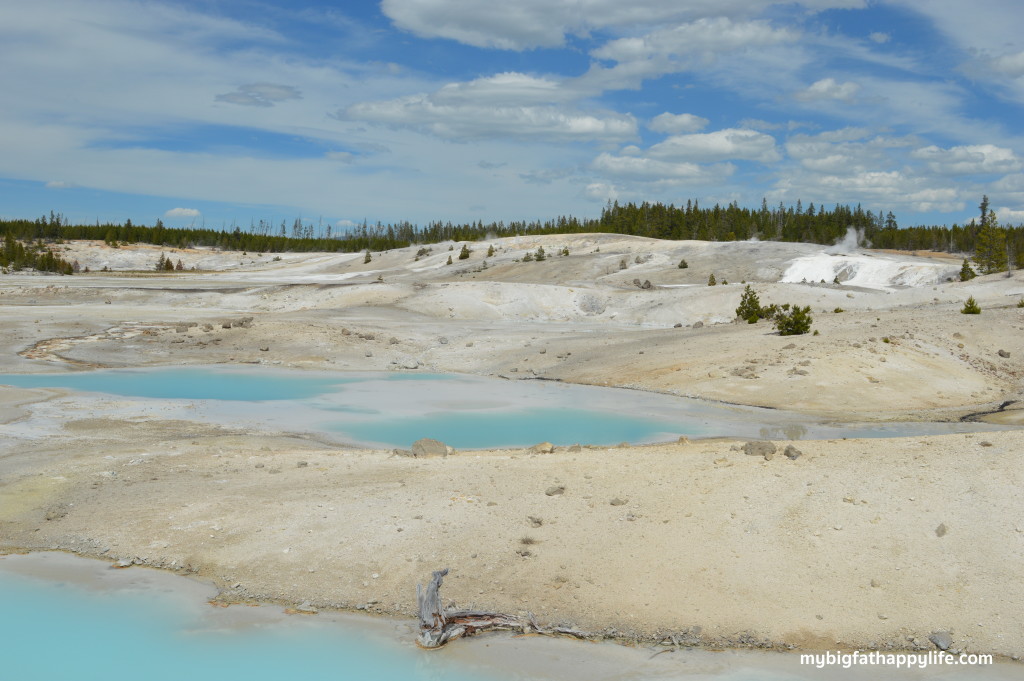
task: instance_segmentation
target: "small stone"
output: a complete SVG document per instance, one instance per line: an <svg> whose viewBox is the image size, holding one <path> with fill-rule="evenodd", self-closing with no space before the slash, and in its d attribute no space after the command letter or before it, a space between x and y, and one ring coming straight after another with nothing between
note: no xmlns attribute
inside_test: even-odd
<svg viewBox="0 0 1024 681"><path fill-rule="evenodd" d="M944 523L941 523L935 530L936 536L941 538L946 535L948 530Z"/></svg>
<svg viewBox="0 0 1024 681"><path fill-rule="evenodd" d="M542 518L534 516L528 516L527 518L529 525L533 528L538 528L542 526L543 522Z"/></svg>
<svg viewBox="0 0 1024 681"><path fill-rule="evenodd" d="M681 323L675 323L673 326L673 328L680 328L684 325Z"/></svg>
<svg viewBox="0 0 1024 681"><path fill-rule="evenodd" d="M308 467L308 462L306 461L298 461L297 463L297 467L300 468Z"/></svg>
<svg viewBox="0 0 1024 681"><path fill-rule="evenodd" d="M399 339L395 337L391 337L389 340L389 344L394 345L399 343Z"/></svg>
<svg viewBox="0 0 1024 681"><path fill-rule="evenodd" d="M560 485L558 486L551 486L544 491L547 496L555 496L564 494L565 487Z"/></svg>
<svg viewBox="0 0 1024 681"><path fill-rule="evenodd" d="M396 448L392 450L392 454L398 456L411 457L415 456L411 450Z"/></svg>
<svg viewBox="0 0 1024 681"><path fill-rule="evenodd" d="M373 355L372 351L367 350L364 354L366 358L367 357L373 357Z"/></svg>
<svg viewBox="0 0 1024 681"><path fill-rule="evenodd" d="M998 350L998 355L1003 358L1008 358L1010 357L1010 353L1005 350L1002 349Z"/></svg>
<svg viewBox="0 0 1024 681"><path fill-rule="evenodd" d="M266 352L269 351L269 346L260 346L259 350L262 352Z"/></svg>
<svg viewBox="0 0 1024 681"><path fill-rule="evenodd" d="M442 345L447 345L449 341L448 338L444 337L440 337L438 342Z"/></svg>
<svg viewBox="0 0 1024 681"><path fill-rule="evenodd" d="M693 329L699 329L703 327L704 325L702 321L696 321L692 326Z"/></svg>
<svg viewBox="0 0 1024 681"><path fill-rule="evenodd" d="M979 446L984 447L992 447L993 445L991 442L987 441L981 441L983 442L979 442Z"/></svg>
<svg viewBox="0 0 1024 681"><path fill-rule="evenodd" d="M952 638L950 632L946 631L938 631L933 633L927 638L939 649L945 651L949 649L952 645Z"/></svg>
<svg viewBox="0 0 1024 681"><path fill-rule="evenodd" d="M802 456L802 452L791 444L787 445L784 451L784 455L791 460L795 460L801 456Z"/></svg>
<svg viewBox="0 0 1024 681"><path fill-rule="evenodd" d="M793 349L797 347L795 343L790 343L786 345L781 348L785 350L792 349Z"/></svg>
<svg viewBox="0 0 1024 681"><path fill-rule="evenodd" d="M752 456L761 456L767 461L771 461L777 450L777 446L773 442L767 441L749 441L743 445L743 450L745 454Z"/></svg>
<svg viewBox="0 0 1024 681"><path fill-rule="evenodd" d="M628 499L622 499L618 497L614 497L616 498L611 499L609 503L613 506L620 506L624 505L628 503Z"/></svg>
<svg viewBox="0 0 1024 681"><path fill-rule="evenodd" d="M255 463L255 468L260 469L265 467L265 464L261 463L257 463L256 465Z"/></svg>
<svg viewBox="0 0 1024 681"><path fill-rule="evenodd" d="M436 456L447 456L448 452L448 447L444 443L434 439L424 438L413 443L411 449L413 457Z"/></svg>
<svg viewBox="0 0 1024 681"><path fill-rule="evenodd" d="M878 588L882 585L879 581L875 579L871 579L870 582L870 586L873 588Z"/></svg>

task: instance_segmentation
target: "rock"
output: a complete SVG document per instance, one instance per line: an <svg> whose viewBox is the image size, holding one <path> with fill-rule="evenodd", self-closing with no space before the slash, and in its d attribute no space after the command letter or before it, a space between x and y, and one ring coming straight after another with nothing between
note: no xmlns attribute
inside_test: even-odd
<svg viewBox="0 0 1024 681"><path fill-rule="evenodd" d="M543 522L542 518L534 516L528 516L527 518L529 525L533 528L538 528L542 526Z"/></svg>
<svg viewBox="0 0 1024 681"><path fill-rule="evenodd" d="M530 451L534 453L538 453L549 454L554 452L555 446L550 442L542 442L531 447Z"/></svg>
<svg viewBox="0 0 1024 681"><path fill-rule="evenodd" d="M652 289L652 285L650 281L649 280L645 280L641 286L641 288L645 290L649 290Z"/></svg>
<svg viewBox="0 0 1024 681"><path fill-rule="evenodd" d="M262 352L268 352L269 350L269 346L260 346L259 350Z"/></svg>
<svg viewBox="0 0 1024 681"><path fill-rule="evenodd" d="M183 333L187 332L189 327L184 324L180 324L175 326L175 332L178 333Z"/></svg>
<svg viewBox="0 0 1024 681"><path fill-rule="evenodd" d="M310 604L308 601L305 601L293 609L295 612L301 614L318 614L318 609Z"/></svg>
<svg viewBox="0 0 1024 681"><path fill-rule="evenodd" d="M206 323L207 324L203 324L202 328L204 332L209 332L213 330L213 326L212 324Z"/></svg>
<svg viewBox="0 0 1024 681"><path fill-rule="evenodd" d="M308 467L308 462L306 461L298 461L297 463L297 467L300 468Z"/></svg>
<svg viewBox="0 0 1024 681"><path fill-rule="evenodd" d="M369 350L367 350L366 352L365 350L364 356L368 358L371 357L373 357L373 352Z"/></svg>
<svg viewBox="0 0 1024 681"><path fill-rule="evenodd" d="M392 450L393 455L399 456L410 457L415 456L411 450L396 448Z"/></svg>
<svg viewBox="0 0 1024 681"><path fill-rule="evenodd" d="M941 523L935 530L936 536L941 538L946 535L948 530L944 523Z"/></svg>
<svg viewBox="0 0 1024 681"><path fill-rule="evenodd" d="M947 651L952 645L952 638L950 632L946 631L933 632L928 638L939 650Z"/></svg>
<svg viewBox="0 0 1024 681"><path fill-rule="evenodd" d="M244 317L240 319L231 322L232 327L250 328L253 321L253 317Z"/></svg>
<svg viewBox="0 0 1024 681"><path fill-rule="evenodd" d="M350 335L351 333L349 329L347 328L342 328L341 331L341 335L346 336Z"/></svg>
<svg viewBox="0 0 1024 681"><path fill-rule="evenodd" d="M394 345L399 343L399 339L395 337L391 337L390 339L389 337L389 344Z"/></svg>
<svg viewBox="0 0 1024 681"><path fill-rule="evenodd" d="M254 467L258 469L264 468L266 464L262 463L256 463Z"/></svg>
<svg viewBox="0 0 1024 681"><path fill-rule="evenodd" d="M795 343L790 343L786 345L781 349L793 349L797 347Z"/></svg>
<svg viewBox="0 0 1024 681"><path fill-rule="evenodd" d="M438 342L442 345L447 345L449 341L446 337L440 337Z"/></svg>
<svg viewBox="0 0 1024 681"><path fill-rule="evenodd" d="M873 588L878 588L882 585L879 581L875 579L871 579L870 582L870 586Z"/></svg>
<svg viewBox="0 0 1024 681"><path fill-rule="evenodd" d="M472 341L468 341L470 342L466 342L465 347L469 348L474 347L474 342Z"/></svg>
<svg viewBox="0 0 1024 681"><path fill-rule="evenodd" d="M640 288L642 287L641 281L637 278L634 278L632 283L637 287Z"/></svg>
<svg viewBox="0 0 1024 681"><path fill-rule="evenodd" d="M692 328L697 329L702 328L704 325L702 321L696 321L692 326Z"/></svg>
<svg viewBox="0 0 1024 681"><path fill-rule="evenodd" d="M752 456L762 456L766 461L770 461L773 457L777 450L777 446L772 441L749 441L743 445L743 450L745 454Z"/></svg>
<svg viewBox="0 0 1024 681"><path fill-rule="evenodd" d="M581 452L582 448L579 444L574 444L569 447L568 447L567 451L570 453L577 453Z"/></svg>
<svg viewBox="0 0 1024 681"><path fill-rule="evenodd" d="M434 439L424 438L413 443L411 449L413 457L440 456L447 456L449 452L448 448L444 443Z"/></svg>
<svg viewBox="0 0 1024 681"><path fill-rule="evenodd" d="M687 436L680 436L677 441L680 444L689 444L690 440Z"/></svg>
<svg viewBox="0 0 1024 681"><path fill-rule="evenodd" d="M1011 357L1009 352L1002 349L1001 349L999 350L998 351L998 355L1003 358L1007 358Z"/></svg>
<svg viewBox="0 0 1024 681"><path fill-rule="evenodd" d="M623 499L616 497L609 501L609 504L613 506L620 506L624 505L628 503L628 499Z"/></svg>
<svg viewBox="0 0 1024 681"><path fill-rule="evenodd" d="M544 493L548 496L552 496L561 495L566 491L564 486L559 485L557 486L552 486L546 489Z"/></svg>
<svg viewBox="0 0 1024 681"><path fill-rule="evenodd" d="M784 455L791 460L795 460L801 456L802 452L794 446L790 444L791 445L787 445L784 451Z"/></svg>
<svg viewBox="0 0 1024 681"><path fill-rule="evenodd" d="M230 329L233 323L229 320L221 322L221 327L224 329Z"/></svg>
<svg viewBox="0 0 1024 681"><path fill-rule="evenodd" d="M681 323L675 323L673 326L673 328L682 328L683 324Z"/></svg>
<svg viewBox="0 0 1024 681"><path fill-rule="evenodd" d="M64 503L48 508L45 514L45 520L50 521L61 519L68 515L68 507Z"/></svg>

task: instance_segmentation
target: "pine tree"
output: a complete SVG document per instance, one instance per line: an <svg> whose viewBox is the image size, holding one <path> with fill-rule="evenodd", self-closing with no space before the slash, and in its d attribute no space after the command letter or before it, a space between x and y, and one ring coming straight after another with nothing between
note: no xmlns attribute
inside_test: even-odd
<svg viewBox="0 0 1024 681"><path fill-rule="evenodd" d="M961 314L981 314L981 309L976 300L972 296L968 298L961 310Z"/></svg>
<svg viewBox="0 0 1024 681"><path fill-rule="evenodd" d="M161 252L158 260L154 268L156 272L157 271L165 271L165 265L166 261L164 253Z"/></svg>
<svg viewBox="0 0 1024 681"><path fill-rule="evenodd" d="M810 315L810 306L800 307L795 305L791 307L787 304L774 315L774 323L781 336L794 335L800 335L808 333L810 330L812 319Z"/></svg>
<svg viewBox="0 0 1024 681"><path fill-rule="evenodd" d="M538 261L543 261L547 258L544 250L541 245L537 250L534 258Z"/></svg>
<svg viewBox="0 0 1024 681"><path fill-rule="evenodd" d="M470 256L471 251L469 250L468 245L464 244L459 254L458 258L461 260L468 259Z"/></svg>
<svg viewBox="0 0 1024 681"><path fill-rule="evenodd" d="M762 309L757 295L749 284L745 288L741 297L740 304L736 309L736 315L751 324L755 323L761 318Z"/></svg>
<svg viewBox="0 0 1024 681"><path fill-rule="evenodd" d="M493 245L489 245L487 253L487 257L491 257L494 256L495 250L494 252L494 247Z"/></svg>
<svg viewBox="0 0 1024 681"><path fill-rule="evenodd" d="M716 286L717 282L713 273L709 276L708 282L707 286Z"/></svg>
<svg viewBox="0 0 1024 681"><path fill-rule="evenodd" d="M974 259L982 273L987 274L1002 271L1007 261L1006 252L1006 234L999 228L996 214L988 210L988 197L984 196L980 206L981 216L981 224L976 239Z"/></svg>
<svg viewBox="0 0 1024 681"><path fill-rule="evenodd" d="M446 263L448 265L452 265L453 263L453 261L451 255L449 255Z"/></svg>
<svg viewBox="0 0 1024 681"><path fill-rule="evenodd" d="M364 264L370 263L372 260L371 254L369 250L367 248L364 259Z"/></svg>
<svg viewBox="0 0 1024 681"><path fill-rule="evenodd" d="M967 259L964 258L961 270L959 276L961 282L968 281L976 277L977 275L971 267Z"/></svg>

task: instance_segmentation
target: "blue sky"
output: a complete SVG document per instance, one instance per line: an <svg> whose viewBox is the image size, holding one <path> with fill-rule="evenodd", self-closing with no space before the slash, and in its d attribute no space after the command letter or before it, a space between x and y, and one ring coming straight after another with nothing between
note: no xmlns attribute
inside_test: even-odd
<svg viewBox="0 0 1024 681"><path fill-rule="evenodd" d="M949 224L974 218L982 194L988 194L1001 223L1024 224L1024 4L1017 0L812 0L778 3L762 0L522 0L400 0L332 2L261 0L35 0L31 2L0 1L0 89L0 216L34 217L54 209L76 222L123 221L221 225L302 219L342 226L364 221L505 220L597 215L608 200L629 201L771 203L855 204L896 214L900 224Z"/></svg>

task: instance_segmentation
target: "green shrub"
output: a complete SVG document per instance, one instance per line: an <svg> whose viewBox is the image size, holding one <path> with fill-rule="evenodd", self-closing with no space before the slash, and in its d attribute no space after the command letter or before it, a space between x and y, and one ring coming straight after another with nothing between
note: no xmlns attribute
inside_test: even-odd
<svg viewBox="0 0 1024 681"><path fill-rule="evenodd" d="M969 281L977 276L976 272L972 269L967 259L965 258L962 265L959 276L961 282L965 281Z"/></svg>
<svg viewBox="0 0 1024 681"><path fill-rule="evenodd" d="M738 317L745 320L751 324L756 323L762 316L762 310L758 296L751 286L747 284L741 296L740 303L735 312Z"/></svg>
<svg viewBox="0 0 1024 681"><path fill-rule="evenodd" d="M972 296L968 298L961 310L961 314L981 314L981 309L976 300Z"/></svg>
<svg viewBox="0 0 1024 681"><path fill-rule="evenodd" d="M525 262L532 262L534 259L533 253L529 252L528 252L523 256L522 261Z"/></svg>
<svg viewBox="0 0 1024 681"><path fill-rule="evenodd" d="M469 250L468 245L464 244L459 254L458 258L461 260L468 259L470 256L471 251Z"/></svg>
<svg viewBox="0 0 1024 681"><path fill-rule="evenodd" d="M451 255L449 255L446 263L448 265L452 265L453 263L453 261Z"/></svg>
<svg viewBox="0 0 1024 681"><path fill-rule="evenodd" d="M367 250L365 254L364 260L364 264L370 263L372 260L371 254L369 250Z"/></svg>
<svg viewBox="0 0 1024 681"><path fill-rule="evenodd" d="M785 304L775 313L773 321L781 336L807 334L810 330L812 319L810 312L810 306L802 307Z"/></svg>
<svg viewBox="0 0 1024 681"><path fill-rule="evenodd" d="M494 256L495 251L493 245L489 245L487 253L487 257L491 257Z"/></svg>
<svg viewBox="0 0 1024 681"><path fill-rule="evenodd" d="M844 309L840 307L836 307L833 311L835 313L842 313L845 311Z"/></svg>
<svg viewBox="0 0 1024 681"><path fill-rule="evenodd" d="M537 250L534 256L537 262L546 260L546 253L541 245Z"/></svg>
<svg viewBox="0 0 1024 681"><path fill-rule="evenodd" d="M717 284L714 274L712 272L709 277L708 282L708 286L716 286Z"/></svg>
<svg viewBox="0 0 1024 681"><path fill-rule="evenodd" d="M570 253L568 247L564 247L561 251L561 255L564 256L568 256Z"/></svg>
<svg viewBox="0 0 1024 681"><path fill-rule="evenodd" d="M1016 306L1018 308L1024 308L1024 299L1020 299L1022 300L1019 300Z"/></svg>

